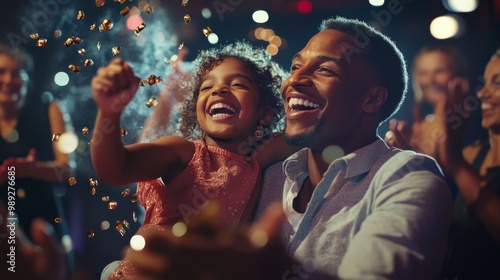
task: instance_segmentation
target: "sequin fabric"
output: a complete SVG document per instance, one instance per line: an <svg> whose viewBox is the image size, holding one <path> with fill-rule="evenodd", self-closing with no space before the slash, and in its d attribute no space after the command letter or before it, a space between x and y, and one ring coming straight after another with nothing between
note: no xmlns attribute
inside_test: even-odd
<svg viewBox="0 0 500 280"><path fill-rule="evenodd" d="M145 209L145 217L142 229L151 227L170 226L180 221L189 224L194 216L198 214L207 200L213 200L219 203L222 222L235 224L248 218L243 216L248 202L257 182L260 170L258 154L249 160L249 158L217 147L206 145L203 140L196 140L192 142L195 147L195 152L191 161L181 174L166 185L159 179L138 183L137 192L139 202ZM108 279L127 279L134 274L134 269L128 261L122 261L118 267Z"/></svg>

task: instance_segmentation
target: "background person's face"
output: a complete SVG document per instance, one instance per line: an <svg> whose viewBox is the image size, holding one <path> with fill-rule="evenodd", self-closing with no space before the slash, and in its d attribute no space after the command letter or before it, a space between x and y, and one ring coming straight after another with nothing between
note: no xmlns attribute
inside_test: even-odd
<svg viewBox="0 0 500 280"><path fill-rule="evenodd" d="M20 73L20 68L17 62L12 58L6 55L0 55L0 103L14 103L18 101L21 96L21 92L23 85L23 80Z"/></svg>
<svg viewBox="0 0 500 280"><path fill-rule="evenodd" d="M490 61L487 65L485 69L483 78L485 83L483 88L478 92L478 96L481 100L482 116L482 126L487 129L495 131L496 133L500 133L500 58L497 57L496 59Z"/></svg>
<svg viewBox="0 0 500 280"><path fill-rule="evenodd" d="M448 84L454 77L454 72L451 66L448 56L440 51L430 51L422 54L416 59L414 69L414 77L416 85L422 93L422 98L426 101L433 105L436 105L443 95L447 93Z"/></svg>

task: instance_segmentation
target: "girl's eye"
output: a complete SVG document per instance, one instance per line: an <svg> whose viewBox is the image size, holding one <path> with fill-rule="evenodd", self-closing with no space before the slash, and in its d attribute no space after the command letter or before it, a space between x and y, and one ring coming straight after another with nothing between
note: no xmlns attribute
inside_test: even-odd
<svg viewBox="0 0 500 280"><path fill-rule="evenodd" d="M204 86L200 88L200 92L202 92L207 91L211 89L211 86Z"/></svg>
<svg viewBox="0 0 500 280"><path fill-rule="evenodd" d="M299 67L299 66L295 64L291 66L291 70L293 73L293 71L298 69Z"/></svg>

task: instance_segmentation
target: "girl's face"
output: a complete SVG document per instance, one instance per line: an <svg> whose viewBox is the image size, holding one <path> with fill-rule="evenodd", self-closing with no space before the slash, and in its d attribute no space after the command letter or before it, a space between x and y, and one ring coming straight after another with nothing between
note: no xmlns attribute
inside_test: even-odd
<svg viewBox="0 0 500 280"><path fill-rule="evenodd" d="M500 133L500 57L497 57L489 62L486 67L484 73L484 87L478 92L478 96L481 101L482 115L482 126L487 129L495 131L496 133Z"/></svg>
<svg viewBox="0 0 500 280"><path fill-rule="evenodd" d="M23 80L21 76L21 70L17 62L12 58L6 55L0 55L0 104L10 103L14 103L18 101L21 96L21 93L23 85Z"/></svg>
<svg viewBox="0 0 500 280"><path fill-rule="evenodd" d="M209 139L237 142L247 140L248 136L254 135L259 119L259 90L254 80L255 78L253 72L239 60L232 58L226 58L220 64L210 71L201 83L199 94L196 107L197 113L197 119L200 127L206 134Z"/></svg>

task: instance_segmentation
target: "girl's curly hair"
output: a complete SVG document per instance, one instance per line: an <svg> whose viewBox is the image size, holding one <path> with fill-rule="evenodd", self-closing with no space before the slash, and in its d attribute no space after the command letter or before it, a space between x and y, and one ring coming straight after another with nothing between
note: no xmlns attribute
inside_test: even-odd
<svg viewBox="0 0 500 280"><path fill-rule="evenodd" d="M268 107L272 110L273 116L272 122L267 126L264 127L264 139L272 132L282 131L284 127L284 107L280 95L280 87L281 83L287 76L285 70L275 62L271 61L271 57L263 48L256 48L245 42L236 42L222 47L201 51L193 62L194 70L193 76L182 86L191 94L185 101L183 108L180 114L180 132L185 138L198 139L201 137L201 130L197 121L196 110L196 105L198 98L201 84L204 79L212 69L221 64L224 59L231 58L239 60L253 72L260 96L260 105Z"/></svg>

